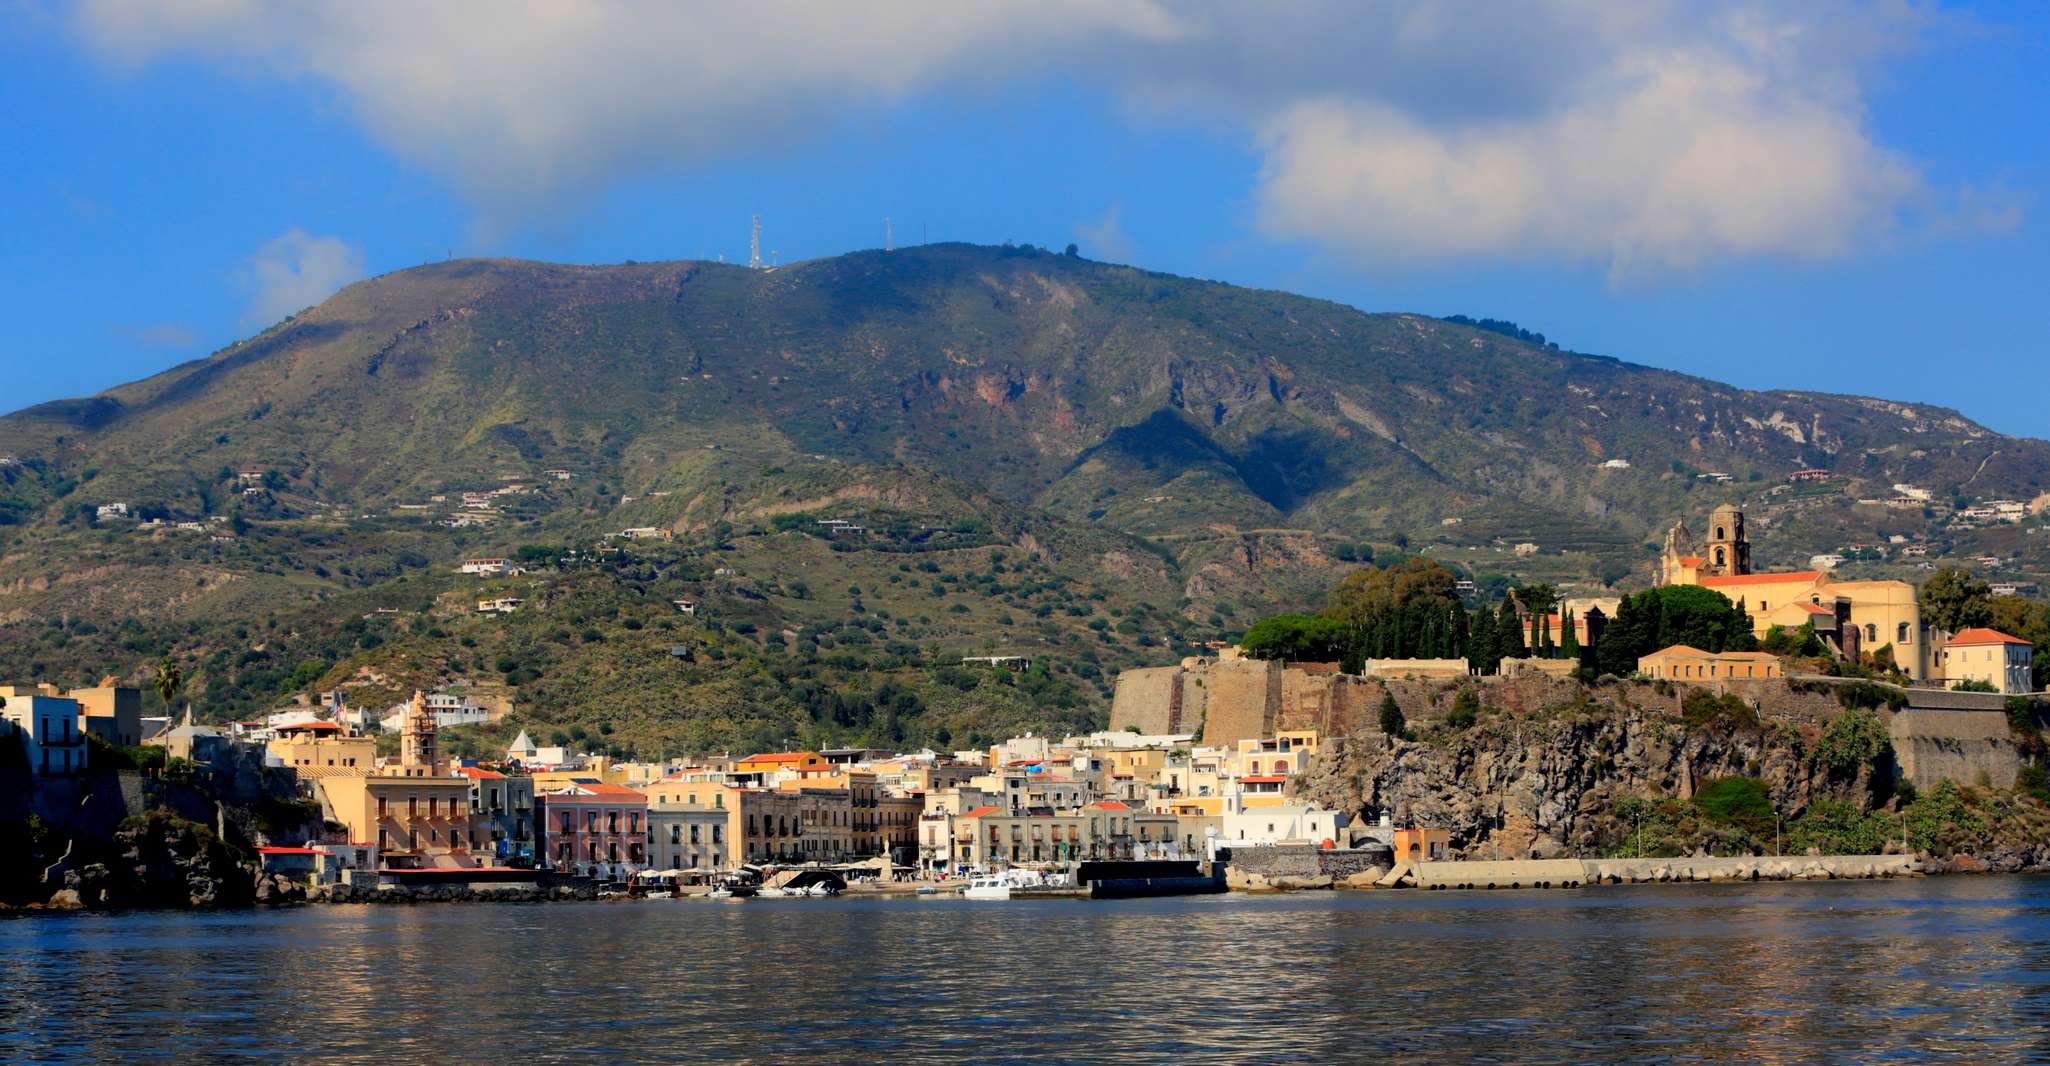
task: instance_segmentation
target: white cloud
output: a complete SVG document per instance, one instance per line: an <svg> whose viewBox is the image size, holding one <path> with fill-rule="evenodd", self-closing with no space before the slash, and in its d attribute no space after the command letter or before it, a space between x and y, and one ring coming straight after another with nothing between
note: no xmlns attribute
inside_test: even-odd
<svg viewBox="0 0 2050 1066"><path fill-rule="evenodd" d="M1927 190L1914 163L1875 140L1863 116L1864 87L1889 54L1926 36L1937 16L1907 0L1815 0L1796 6L1741 0L1524 0L1517 2L1298 0L1268 4L1071 0L883 0L863 5L764 0L744 5L639 4L618 0L508 7L483 0L362 0L349 4L274 4L256 0L83 0L75 26L103 54L130 63L183 54L333 85L374 135L400 155L449 177L495 223L520 223L617 179L797 142L852 114L922 94L957 94L1051 73L1106 89L1133 105L1134 115L1237 130L1264 155L1251 209L1266 232L1374 265L1506 257L1603 263L1616 278L1652 277L1733 258L1833 256L1957 196Z"/></svg>
<svg viewBox="0 0 2050 1066"><path fill-rule="evenodd" d="M190 326L180 322L166 321L144 326L115 326L114 330L116 334L134 342L151 347L174 348L186 348L198 343L198 333Z"/></svg>
<svg viewBox="0 0 2050 1066"><path fill-rule="evenodd" d="M745 4L646 4L612 0L508 7L493 0L357 0L342 4L272 4L254 0L87 0L79 10L78 29L106 54L134 63L171 53L197 53L231 61L254 58L280 71L323 79L342 89L366 126L393 149L450 177L490 212L516 215L554 206L556 198L639 170L704 163L811 134L857 108L894 101L920 89L1001 81L1012 73L1044 68L1056 54L1098 38L1157 39L1175 34L1176 21L1150 0L1105 5L1088 0L892 0L855 4L754 0Z"/></svg>
<svg viewBox="0 0 2050 1066"><path fill-rule="evenodd" d="M364 276L364 257L361 249L333 236L315 237L296 227L263 244L246 262L243 280L252 297L243 318L244 328L264 328L326 299L343 286Z"/></svg>
<svg viewBox="0 0 2050 1066"><path fill-rule="evenodd" d="M1134 260L1134 247L1122 224L1123 204L1112 204L1097 222L1077 224L1075 232L1084 249L1094 258L1111 262L1130 263Z"/></svg>

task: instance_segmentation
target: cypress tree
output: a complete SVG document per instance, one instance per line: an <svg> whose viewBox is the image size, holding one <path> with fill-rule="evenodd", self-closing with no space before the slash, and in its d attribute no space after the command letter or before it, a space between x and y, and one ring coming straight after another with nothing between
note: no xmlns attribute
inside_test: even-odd
<svg viewBox="0 0 2050 1066"><path fill-rule="evenodd" d="M1498 649L1498 667L1501 659L1524 658L1526 653L1522 621L1513 599L1505 599L1498 613L1496 637L1496 645Z"/></svg>
<svg viewBox="0 0 2050 1066"><path fill-rule="evenodd" d="M1499 654L1496 644L1496 630L1494 613L1482 607L1473 613L1469 627L1468 646L1468 655L1472 668L1483 674L1493 674L1499 665Z"/></svg>
<svg viewBox="0 0 2050 1066"><path fill-rule="evenodd" d="M1561 632L1560 657L1576 661L1580 658L1580 646L1571 611L1561 611Z"/></svg>

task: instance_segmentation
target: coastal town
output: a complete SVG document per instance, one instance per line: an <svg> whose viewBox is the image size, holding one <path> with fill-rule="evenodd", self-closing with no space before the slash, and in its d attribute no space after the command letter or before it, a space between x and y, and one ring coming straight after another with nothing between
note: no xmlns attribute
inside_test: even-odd
<svg viewBox="0 0 2050 1066"><path fill-rule="evenodd" d="M60 799L92 770L94 754L156 749L142 772L212 781L224 789L252 779L304 806L301 822L279 826L255 847L265 874L315 897L359 899L454 885L480 890L571 884L602 892L736 895L878 891L1009 893L1072 888L1085 867L1100 881L1151 869L1160 892L1286 883L1255 871L1283 868L1356 886L1423 884L1458 874L1423 868L1455 859L1562 861L1545 849L1473 848L1463 826L1430 823L1402 803L1323 805L1301 787L1337 742L1410 739L1412 723L1455 722L1458 709L1507 700L1511 685L1580 685L1631 617L1625 599L1560 598L1552 610L1517 611L1514 597L1503 606L1515 654L1485 673L1468 657L1364 658L1355 663L1304 661L1228 645L1170 666L1129 670L1119 676L1108 729L1057 738L1024 733L972 750L850 748L702 754L641 762L534 741L526 730L492 756L453 757L442 744L446 732L494 722L500 712L452 692L421 693L381 711L353 707L336 691L251 721L143 719L141 691L114 681L66 691L52 684L0 687L8 738L20 744L23 768ZM1676 524L1660 557L1661 590L1703 590L1744 629L1711 650L1676 642L1644 651L1615 680L1665 693L1708 692L1760 711L1786 701L1804 664L1834 671L1810 682L1889 681L1884 706L1894 762L1908 784L2016 784L2025 762L2009 730L2017 705L2034 715L2033 645L1983 625L1948 632L1923 618L1916 586L1900 581L1831 581L1826 571L1754 572L1742 511L1718 507L1701 543ZM1023 655L966 658L964 666L1001 672L1030 668ZM1570 885L1582 876L1557 869L1546 877ZM381 755L379 735L398 740Z"/></svg>

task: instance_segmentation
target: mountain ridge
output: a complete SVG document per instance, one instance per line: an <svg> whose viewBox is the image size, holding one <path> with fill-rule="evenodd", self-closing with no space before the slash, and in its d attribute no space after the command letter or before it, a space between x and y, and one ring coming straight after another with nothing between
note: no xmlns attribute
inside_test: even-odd
<svg viewBox="0 0 2050 1066"><path fill-rule="evenodd" d="M214 664L194 675L245 706L298 664L236 663L247 654L305 656L330 666L321 683L434 684L516 663L512 681L548 723L609 692L718 693L728 689L666 676L620 654L684 632L745 657L892 645L901 664L976 652L1038 649L1087 709L1108 671L1228 638L1264 611L1304 606L1358 559L1427 551L1475 579L1504 574L1592 591L1645 584L1664 527L1730 499L1752 508L1761 566L1791 566L1848 544L1927 543L1935 555L1997 554L2020 576L2048 572L2039 519L1995 529L1952 522L1952 497L2036 499L2050 492L2050 443L2000 435L1946 408L1866 397L1737 387L1420 315L1388 313L1019 248L931 245L818 259L767 271L691 260L597 266L458 259L376 276L227 349L90 397L35 405L0 420L0 627L31 635L56 618L73 644L0 651L0 669L19 671L146 647ZM469 619L457 559L628 542L608 586L583 570L551 572L523 595L578 622ZM410 611L404 637L365 646L352 618ZM1866 505L1899 482L1928 492L1926 509ZM717 620L677 620L671 599L716 603ZM1911 565L1897 555L1846 564L1898 577ZM522 656L587 680L528 677ZM236 645L235 629L266 633L260 654ZM930 705L972 706L927 686ZM81 615L122 630L80 634ZM1788 482L1802 468L1825 469L1822 482ZM673 538L619 542L626 528ZM637 680L609 690L588 677Z"/></svg>

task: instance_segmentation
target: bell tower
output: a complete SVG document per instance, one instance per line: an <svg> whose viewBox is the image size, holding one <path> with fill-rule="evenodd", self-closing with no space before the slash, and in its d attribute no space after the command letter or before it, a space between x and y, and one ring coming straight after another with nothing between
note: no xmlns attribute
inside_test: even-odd
<svg viewBox="0 0 2050 1066"><path fill-rule="evenodd" d="M1734 576L1752 573L1750 547L1744 525L1744 514L1736 505L1727 503L1716 508L1710 516L1708 535L1704 548L1701 574L1717 576Z"/></svg>

